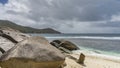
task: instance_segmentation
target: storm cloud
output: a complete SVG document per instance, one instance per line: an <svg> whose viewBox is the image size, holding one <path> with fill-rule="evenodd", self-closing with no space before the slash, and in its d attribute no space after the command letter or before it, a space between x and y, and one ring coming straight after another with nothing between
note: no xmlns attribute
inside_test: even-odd
<svg viewBox="0 0 120 68"><path fill-rule="evenodd" d="M34 27L35 28L53 28L60 31L64 33L120 33L120 5L120 1L118 0L10 0L5 4L0 4L0 19L6 19L14 22L21 25Z"/></svg>

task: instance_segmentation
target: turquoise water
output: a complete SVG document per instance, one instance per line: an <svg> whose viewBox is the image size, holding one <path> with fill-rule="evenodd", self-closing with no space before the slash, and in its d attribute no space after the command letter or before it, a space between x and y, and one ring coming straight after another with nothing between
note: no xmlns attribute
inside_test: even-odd
<svg viewBox="0 0 120 68"><path fill-rule="evenodd" d="M105 51L97 49L85 47L82 47L80 46L81 49L80 52L81 50L86 52L89 53L93 53L102 54L103 56L103 54L107 55L120 57L120 53L118 53L111 51ZM79 53L79 50L78 51ZM76 52L76 51L75 50L75 52Z"/></svg>
<svg viewBox="0 0 120 68"><path fill-rule="evenodd" d="M45 37L50 41L57 39L65 39L70 41L77 45L81 50L86 50L84 51L92 52L100 54L105 54L115 56L119 56L120 58L120 34L33 34L31 35L38 36L43 36Z"/></svg>

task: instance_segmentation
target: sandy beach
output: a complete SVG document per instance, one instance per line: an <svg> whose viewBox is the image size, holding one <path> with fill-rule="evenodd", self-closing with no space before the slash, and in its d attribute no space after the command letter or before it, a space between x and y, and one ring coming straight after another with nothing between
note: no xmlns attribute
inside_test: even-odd
<svg viewBox="0 0 120 68"><path fill-rule="evenodd" d="M66 58L66 62L67 66L63 68L120 68L120 63L118 58L113 58L109 57L109 58L104 56L92 55L86 55L85 61L84 65L79 64L76 62L77 61L71 58ZM71 56L77 59L79 58L79 54L72 54L69 56Z"/></svg>

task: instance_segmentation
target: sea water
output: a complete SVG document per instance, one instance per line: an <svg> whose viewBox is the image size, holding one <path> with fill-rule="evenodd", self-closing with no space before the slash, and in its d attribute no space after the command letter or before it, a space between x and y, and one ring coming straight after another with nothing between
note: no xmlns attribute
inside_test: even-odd
<svg viewBox="0 0 120 68"><path fill-rule="evenodd" d="M76 51L78 52L82 50L83 50L90 53L104 54L109 55L116 56L120 57L120 34L32 34L30 35L39 36L43 36L45 37L50 41L57 39L63 39L68 40L72 42L77 45L77 46L81 49Z"/></svg>

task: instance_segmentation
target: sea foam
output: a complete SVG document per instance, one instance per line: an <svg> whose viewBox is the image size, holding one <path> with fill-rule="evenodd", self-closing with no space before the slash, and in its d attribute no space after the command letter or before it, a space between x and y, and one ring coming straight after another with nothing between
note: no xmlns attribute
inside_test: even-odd
<svg viewBox="0 0 120 68"><path fill-rule="evenodd" d="M93 36L95 37L89 36L80 36L68 37L62 36L60 37L45 37L48 38L61 38L59 39L65 38L69 38L67 39L72 38L77 38L90 39L100 39L113 40L120 40L120 37L97 37Z"/></svg>

